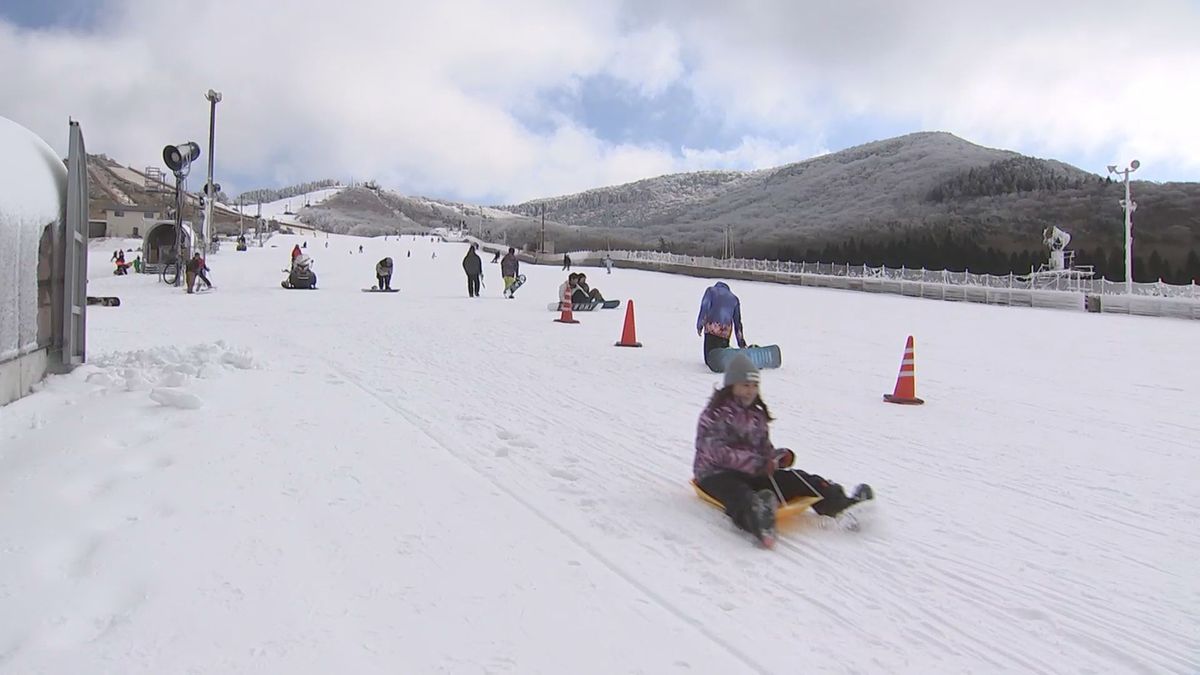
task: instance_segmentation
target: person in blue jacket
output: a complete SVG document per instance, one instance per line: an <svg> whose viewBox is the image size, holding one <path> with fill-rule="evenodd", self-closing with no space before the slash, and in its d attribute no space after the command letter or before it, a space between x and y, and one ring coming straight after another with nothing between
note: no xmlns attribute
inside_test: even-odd
<svg viewBox="0 0 1200 675"><path fill-rule="evenodd" d="M706 358L709 352L716 349L729 347L731 335L735 335L739 348L746 348L741 318L740 301L724 282L718 282L705 290L696 324L697 334L704 336L703 353Z"/></svg>

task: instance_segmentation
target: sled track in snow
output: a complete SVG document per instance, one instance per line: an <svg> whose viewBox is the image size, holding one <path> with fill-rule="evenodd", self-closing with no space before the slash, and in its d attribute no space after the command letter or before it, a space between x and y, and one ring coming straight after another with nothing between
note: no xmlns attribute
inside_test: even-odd
<svg viewBox="0 0 1200 675"><path fill-rule="evenodd" d="M401 407L378 397L374 391L341 365L327 358L321 359L332 369L372 399L390 409L418 429L447 453L497 489L507 495L591 556L614 574L638 590L666 611L679 619L758 673L769 673L770 670L684 612L673 603L640 581L591 545L577 536L570 530L551 518L536 506L504 484L496 481L454 451L452 444L442 439L441 435L430 429L424 420Z"/></svg>

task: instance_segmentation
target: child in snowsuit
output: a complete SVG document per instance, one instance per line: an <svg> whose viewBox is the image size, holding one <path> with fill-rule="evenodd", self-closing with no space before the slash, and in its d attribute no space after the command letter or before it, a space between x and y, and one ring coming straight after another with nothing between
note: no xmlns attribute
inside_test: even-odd
<svg viewBox="0 0 1200 675"><path fill-rule="evenodd" d="M773 419L759 393L760 372L746 356L739 354L730 361L725 371L723 387L714 393L699 419L695 443L694 478L701 489L724 505L726 512L737 526L767 542L773 539L776 509L780 502L806 496L821 496L812 509L822 516L835 516L851 506L874 497L870 485L858 485L852 496L847 496L842 486L815 475L791 468L796 455L791 449L774 447L769 437L768 425Z"/></svg>

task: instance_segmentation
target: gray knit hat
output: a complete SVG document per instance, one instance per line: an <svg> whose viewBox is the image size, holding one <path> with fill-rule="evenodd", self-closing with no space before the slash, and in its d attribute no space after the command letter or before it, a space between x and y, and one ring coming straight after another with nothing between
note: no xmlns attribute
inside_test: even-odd
<svg viewBox="0 0 1200 675"><path fill-rule="evenodd" d="M745 354L736 354L728 363L725 368L723 386L728 387L741 382L752 382L756 383L760 382L760 375L759 370Z"/></svg>

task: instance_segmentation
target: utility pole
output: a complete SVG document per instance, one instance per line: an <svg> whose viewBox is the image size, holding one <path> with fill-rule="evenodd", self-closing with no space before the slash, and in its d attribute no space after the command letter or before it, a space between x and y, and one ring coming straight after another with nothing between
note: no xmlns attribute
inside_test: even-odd
<svg viewBox="0 0 1200 675"><path fill-rule="evenodd" d="M1132 270L1132 213L1137 209L1137 204L1131 200L1129 174L1137 170L1140 166L1140 162L1135 159L1130 164L1129 168L1120 171L1116 170L1116 165L1110 165L1106 168L1111 174L1123 175L1125 198L1119 202L1124 207L1125 223L1125 293L1131 296L1133 279Z"/></svg>
<svg viewBox="0 0 1200 675"><path fill-rule="evenodd" d="M210 125L207 181L205 191L206 196L205 205L205 214L203 232L203 243L201 248L206 258L209 251L209 243L211 236L213 204L216 198L217 191L214 187L213 179L214 163L215 108L217 103L221 101L222 94L211 89L206 94L206 98L210 103Z"/></svg>
<svg viewBox="0 0 1200 675"><path fill-rule="evenodd" d="M541 212L541 242L540 249L539 253L545 253L545 203L540 204Z"/></svg>

